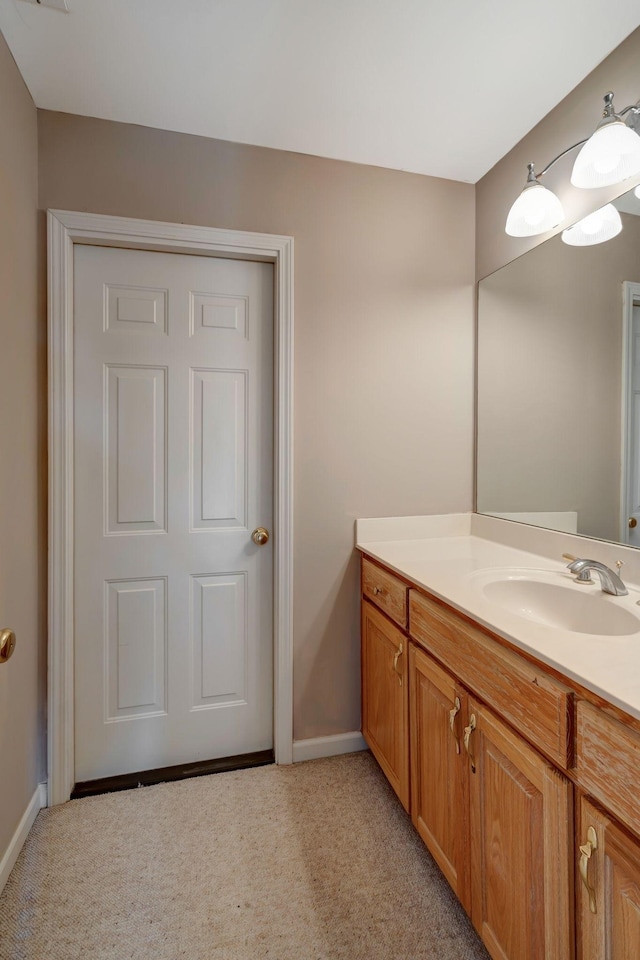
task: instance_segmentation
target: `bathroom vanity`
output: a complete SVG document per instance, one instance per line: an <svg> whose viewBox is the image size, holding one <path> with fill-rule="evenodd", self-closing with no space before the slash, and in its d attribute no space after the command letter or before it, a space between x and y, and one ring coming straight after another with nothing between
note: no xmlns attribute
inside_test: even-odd
<svg viewBox="0 0 640 960"><path fill-rule="evenodd" d="M640 952L640 590L629 585L629 597L606 596L598 583L577 585L561 559L562 547L595 558L615 547L546 531L532 531L529 551L508 543L518 539L517 525L473 515L419 519L423 528L412 531L409 521L359 521L356 543L362 555L362 733L416 828L460 900L494 960L633 960Z"/></svg>

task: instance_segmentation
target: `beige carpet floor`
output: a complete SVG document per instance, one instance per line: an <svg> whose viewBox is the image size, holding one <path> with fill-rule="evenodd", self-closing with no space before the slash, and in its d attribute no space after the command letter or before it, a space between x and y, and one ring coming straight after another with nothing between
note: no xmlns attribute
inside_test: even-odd
<svg viewBox="0 0 640 960"><path fill-rule="evenodd" d="M73 801L40 814L0 899L0 960L356 960L487 960L487 953L369 753L362 753L282 767L272 766L217 775Z"/></svg>

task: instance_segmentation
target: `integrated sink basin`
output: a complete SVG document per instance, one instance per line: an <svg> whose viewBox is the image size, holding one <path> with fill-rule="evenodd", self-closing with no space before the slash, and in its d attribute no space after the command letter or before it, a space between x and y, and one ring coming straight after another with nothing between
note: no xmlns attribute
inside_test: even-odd
<svg viewBox="0 0 640 960"><path fill-rule="evenodd" d="M509 569L485 571L473 575L471 579L486 600L526 620L554 628L577 633L606 636L627 636L640 632L640 609L631 597L614 597L603 592L598 581L592 584L578 584L570 575L563 572Z"/></svg>

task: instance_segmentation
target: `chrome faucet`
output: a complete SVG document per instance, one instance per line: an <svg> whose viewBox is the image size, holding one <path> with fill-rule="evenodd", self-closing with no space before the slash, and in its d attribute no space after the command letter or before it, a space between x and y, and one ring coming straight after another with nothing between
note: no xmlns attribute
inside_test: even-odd
<svg viewBox="0 0 640 960"><path fill-rule="evenodd" d="M615 572L605 565L597 561L586 559L582 559L574 558L567 568L576 576L577 582L584 583L592 582L591 572L596 572L599 576L603 592L616 596L626 596L628 592L620 577Z"/></svg>

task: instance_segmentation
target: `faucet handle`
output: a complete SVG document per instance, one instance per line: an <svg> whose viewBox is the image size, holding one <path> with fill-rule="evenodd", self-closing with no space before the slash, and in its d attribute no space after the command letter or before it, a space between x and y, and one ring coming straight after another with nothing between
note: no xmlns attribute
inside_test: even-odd
<svg viewBox="0 0 640 960"><path fill-rule="evenodd" d="M566 568L572 573L576 575L576 582L581 583L593 583L590 571L595 568L594 565L601 566L595 562L587 559L580 559L568 554L563 554L563 558L570 561Z"/></svg>
<svg viewBox="0 0 640 960"><path fill-rule="evenodd" d="M624 561L620 560L615 561L615 565L618 571L620 571L622 566L624 565Z"/></svg>

